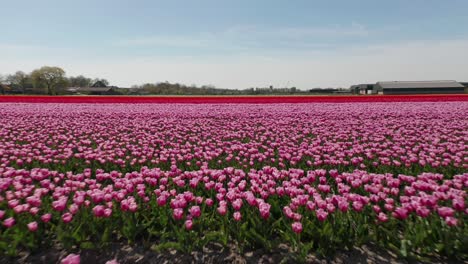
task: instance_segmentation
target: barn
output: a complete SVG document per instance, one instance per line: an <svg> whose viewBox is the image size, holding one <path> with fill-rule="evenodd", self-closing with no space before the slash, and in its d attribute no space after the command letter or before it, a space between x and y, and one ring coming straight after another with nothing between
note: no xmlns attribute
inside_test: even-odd
<svg viewBox="0 0 468 264"><path fill-rule="evenodd" d="M458 82L449 80L450 81L399 81L381 82L377 82L375 86L378 94L383 94L462 94L466 92L465 86L464 86Z"/></svg>
<svg viewBox="0 0 468 264"><path fill-rule="evenodd" d="M11 91L11 87L8 86L0 83L0 94L2 94L9 93Z"/></svg>
<svg viewBox="0 0 468 264"><path fill-rule="evenodd" d="M350 87L351 93L354 94L373 94L377 93L375 84L357 84L359 85L354 85Z"/></svg>
<svg viewBox="0 0 468 264"><path fill-rule="evenodd" d="M119 95L120 93L115 90L114 87L81 87L77 89L78 92L82 94L97 95Z"/></svg>
<svg viewBox="0 0 468 264"><path fill-rule="evenodd" d="M106 86L106 85L103 81L98 81L89 87L71 87L67 88L67 92L71 93L72 94L79 94L98 95L119 95L123 94L116 89L119 87L113 86Z"/></svg>

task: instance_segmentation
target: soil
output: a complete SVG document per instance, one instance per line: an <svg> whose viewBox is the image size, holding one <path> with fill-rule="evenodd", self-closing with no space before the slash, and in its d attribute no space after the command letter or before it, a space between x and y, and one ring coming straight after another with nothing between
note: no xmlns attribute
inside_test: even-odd
<svg viewBox="0 0 468 264"><path fill-rule="evenodd" d="M21 252L19 257L14 258L0 257L0 264L7 263L18 263L23 264L30 263L38 264L61 263L59 261L71 253L79 254L81 259L81 264L103 264L110 260L115 259L121 264L132 263L144 264L157 263L235 263L241 264L244 263L297 263L289 249L286 245L280 245L277 250L270 252L262 250L248 251L241 254L234 245L227 248L217 244L212 244L202 250L189 253L183 253L176 250L170 250L162 252L158 252L139 246L131 246L127 244L115 243L107 249L102 251L96 250L84 250L66 251L62 249L54 248L36 253ZM399 259L396 255L391 252L382 250L372 245L364 246L348 251L339 251L333 257L327 258L319 258L311 253L304 262L309 263L328 263L333 264L364 263L468 263L468 261L460 261L436 258L436 257L429 258L423 262L413 260Z"/></svg>

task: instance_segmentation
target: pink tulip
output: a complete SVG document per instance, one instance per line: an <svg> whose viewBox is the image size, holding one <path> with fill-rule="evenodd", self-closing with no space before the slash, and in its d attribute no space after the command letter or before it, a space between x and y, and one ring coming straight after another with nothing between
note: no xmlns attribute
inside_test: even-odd
<svg viewBox="0 0 468 264"><path fill-rule="evenodd" d="M447 217L445 217L445 221L448 226L457 226L458 224L458 220L456 218L449 216Z"/></svg>
<svg viewBox="0 0 468 264"><path fill-rule="evenodd" d="M361 212L362 211L364 206L362 202L358 201L354 201L352 204L354 210L358 212Z"/></svg>
<svg viewBox="0 0 468 264"><path fill-rule="evenodd" d="M74 204L71 204L69 207L69 212L73 214L76 214L77 213L79 209L78 205Z"/></svg>
<svg viewBox="0 0 468 264"><path fill-rule="evenodd" d="M201 216L201 211L199 206L193 206L189 209L189 213L195 218L197 218Z"/></svg>
<svg viewBox="0 0 468 264"><path fill-rule="evenodd" d="M453 200L452 201L452 205L455 210L459 211L463 211L465 208L465 202L463 198L457 198Z"/></svg>
<svg viewBox="0 0 468 264"><path fill-rule="evenodd" d="M349 203L346 201L342 200L338 202L338 207L341 212L347 212L348 210Z"/></svg>
<svg viewBox="0 0 468 264"><path fill-rule="evenodd" d="M241 221L242 217L241 213L239 211L235 211L237 212L234 212L233 217L235 221Z"/></svg>
<svg viewBox="0 0 468 264"><path fill-rule="evenodd" d="M390 212L394 210L394 205L390 204L388 204L388 203L384 205L384 208L385 210Z"/></svg>
<svg viewBox="0 0 468 264"><path fill-rule="evenodd" d="M52 216L50 213L46 213L48 214L45 214L41 216L41 220L45 223L47 223L51 220Z"/></svg>
<svg viewBox="0 0 468 264"><path fill-rule="evenodd" d="M438 213L442 218L451 217L453 216L455 212L452 208L448 207L439 207L437 210Z"/></svg>
<svg viewBox="0 0 468 264"><path fill-rule="evenodd" d="M80 256L75 254L69 254L68 256L63 259L62 258L61 264L80 264Z"/></svg>
<svg viewBox="0 0 468 264"><path fill-rule="evenodd" d="M179 208L175 208L177 209L174 209L173 214L174 219L177 220L181 220L183 217L184 212L183 209Z"/></svg>
<svg viewBox="0 0 468 264"><path fill-rule="evenodd" d="M232 202L232 205L233 209L237 211L240 210L243 204L241 199L236 199L236 200Z"/></svg>
<svg viewBox="0 0 468 264"><path fill-rule="evenodd" d="M416 212L419 216L424 218L430 215L430 210L425 207L418 207L417 209L416 207Z"/></svg>
<svg viewBox="0 0 468 264"><path fill-rule="evenodd" d="M107 218L111 216L112 214L112 210L111 208L108 208L104 209L104 211L103 216Z"/></svg>
<svg viewBox="0 0 468 264"><path fill-rule="evenodd" d="M407 218L408 216L408 211L407 209L402 207L398 207L398 209L397 207L393 213L393 216L398 219L401 220L403 220Z"/></svg>
<svg viewBox="0 0 468 264"><path fill-rule="evenodd" d="M263 219L268 219L270 215L270 211L271 205L267 203L262 202L259 206L260 214Z"/></svg>
<svg viewBox="0 0 468 264"><path fill-rule="evenodd" d="M11 228L14 224L15 226L15 219L12 217L10 217L8 218L3 221L3 225L8 228Z"/></svg>
<svg viewBox="0 0 468 264"><path fill-rule="evenodd" d="M319 221L323 222L326 218L327 218L328 214L325 210L321 209L317 209L319 210L316 210L316 215Z"/></svg>
<svg viewBox="0 0 468 264"><path fill-rule="evenodd" d="M301 233L303 229L302 228L302 224L299 222L296 222L292 223L292 229L295 233L299 234Z"/></svg>
<svg viewBox="0 0 468 264"><path fill-rule="evenodd" d="M192 230L193 226L193 221L191 220L186 220L185 222L185 226L187 230Z"/></svg>
<svg viewBox="0 0 468 264"><path fill-rule="evenodd" d="M226 215L227 211L227 207L225 206L220 206L217 208L217 212L221 215L223 216Z"/></svg>
<svg viewBox="0 0 468 264"><path fill-rule="evenodd" d="M294 215L294 213L289 206L286 206L283 208L283 212L286 217L290 219L293 219Z"/></svg>
<svg viewBox="0 0 468 264"><path fill-rule="evenodd" d="M28 223L27 226L29 230L29 231L34 232L38 229L38 223L34 221L35 222Z"/></svg>
<svg viewBox="0 0 468 264"><path fill-rule="evenodd" d="M104 215L104 210L105 210L104 206L100 205L96 205L93 209L93 214L97 217L103 217Z"/></svg>
<svg viewBox="0 0 468 264"><path fill-rule="evenodd" d="M19 205L20 203L17 199L13 199L13 200L8 201L8 206L9 208L13 208Z"/></svg>
<svg viewBox="0 0 468 264"><path fill-rule="evenodd" d="M167 202L167 198L164 196L159 196L157 199L157 204L160 206L165 206Z"/></svg>
<svg viewBox="0 0 468 264"><path fill-rule="evenodd" d="M306 205L307 209L311 211L315 210L315 206L316 207L314 202L310 201L307 201Z"/></svg>
<svg viewBox="0 0 468 264"><path fill-rule="evenodd" d="M39 208L35 207L31 207L29 210L30 214L33 215L37 215L38 211L39 213ZM1 216L0 218L1 220Z"/></svg>
<svg viewBox="0 0 468 264"><path fill-rule="evenodd" d="M378 214L378 218L379 222L387 222L388 220L388 219L387 215L381 212Z"/></svg>
<svg viewBox="0 0 468 264"><path fill-rule="evenodd" d="M383 210L377 205L373 205L372 207L374 212L378 214Z"/></svg>
<svg viewBox="0 0 468 264"><path fill-rule="evenodd" d="M64 223L68 223L72 221L73 217L73 215L72 214L67 212L68 213L64 213L62 216L62 219Z"/></svg>
<svg viewBox="0 0 468 264"><path fill-rule="evenodd" d="M206 205L209 207L213 206L214 205L214 201L212 199L208 198L205 200Z"/></svg>

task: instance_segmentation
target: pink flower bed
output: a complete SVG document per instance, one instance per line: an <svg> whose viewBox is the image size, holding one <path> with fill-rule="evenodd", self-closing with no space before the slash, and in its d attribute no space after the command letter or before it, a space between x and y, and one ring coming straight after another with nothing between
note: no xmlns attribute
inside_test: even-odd
<svg viewBox="0 0 468 264"><path fill-rule="evenodd" d="M269 104L203 104L164 105L144 104L0 104L0 201L0 235L14 240L14 244L0 244L4 252L11 253L19 246L34 248L43 246L43 240L57 240L67 246L103 245L111 240L125 238L132 242L141 239L175 243L188 247L210 234L220 241L241 240L252 246L269 246L272 241L283 241L300 248L309 243L316 249L373 241L397 248L405 255L407 248L421 252L437 251L441 254L459 254L466 229L468 174L468 102L445 102L436 104L419 102L415 103ZM437 246L448 236L446 247Z"/></svg>

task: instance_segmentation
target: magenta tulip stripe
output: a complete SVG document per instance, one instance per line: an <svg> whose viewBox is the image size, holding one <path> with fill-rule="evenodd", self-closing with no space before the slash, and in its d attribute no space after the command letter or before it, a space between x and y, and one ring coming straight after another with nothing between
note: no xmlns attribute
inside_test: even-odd
<svg viewBox="0 0 468 264"><path fill-rule="evenodd" d="M235 243L240 247L273 249L282 242L290 245L293 251L302 256L310 252L325 254L335 250L373 243L403 255L440 255L466 257L468 211L467 207L468 171L468 102L409 102L373 103L246 104L24 104L0 103L0 249L4 254L15 255L21 250L39 250L57 243L66 248L101 248L116 240L142 244L156 250L171 248L190 251L212 242L226 244Z"/></svg>

